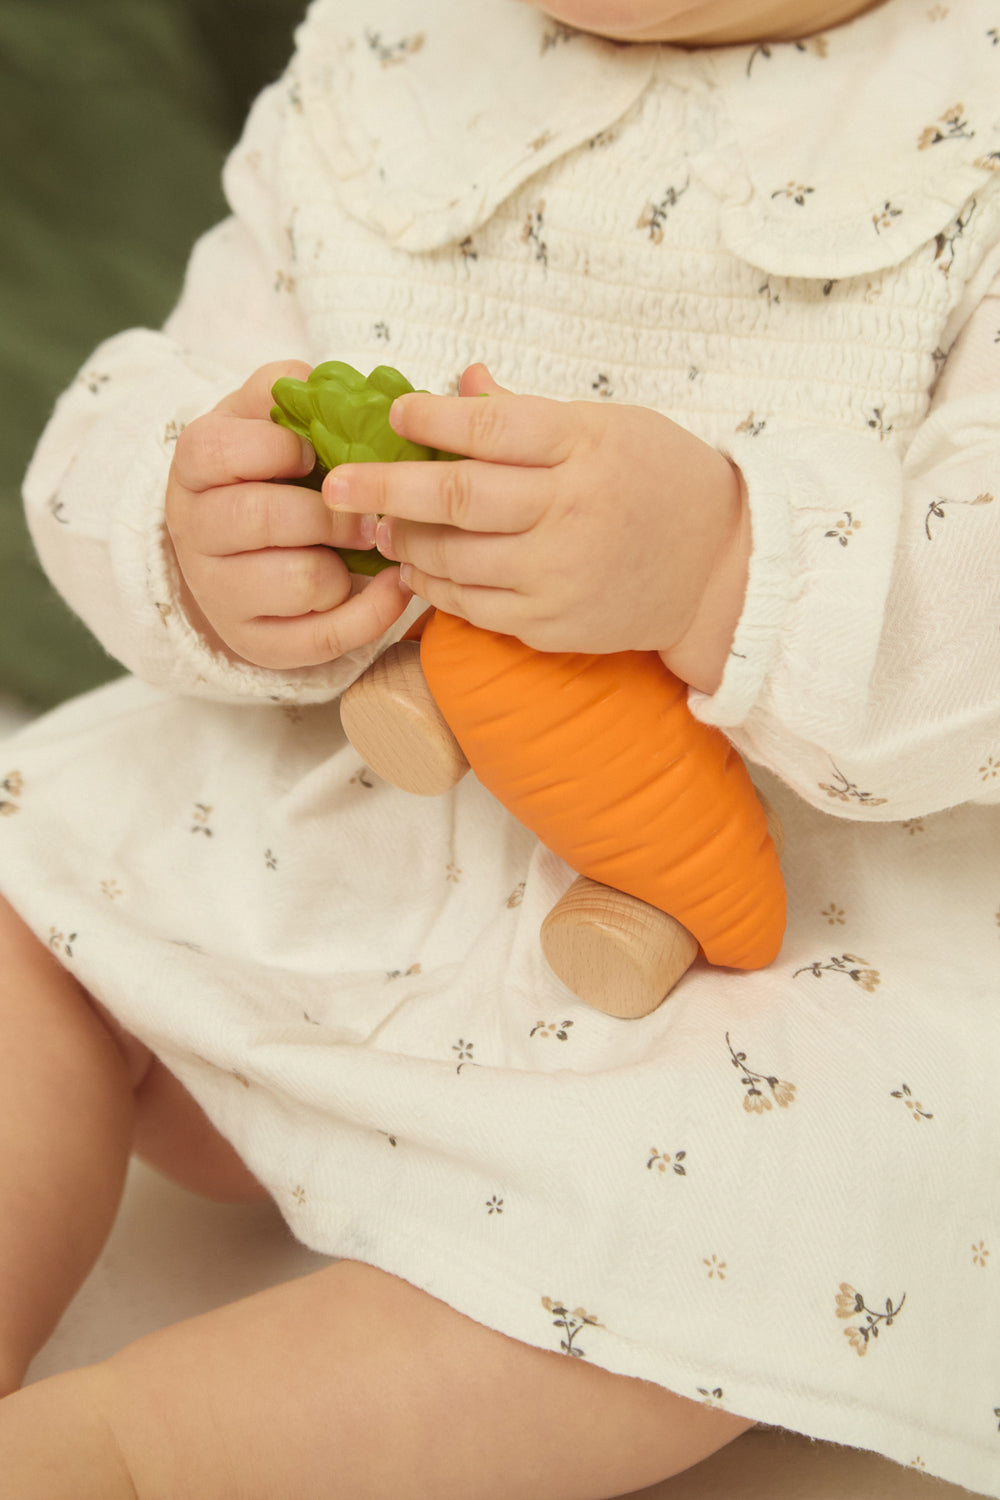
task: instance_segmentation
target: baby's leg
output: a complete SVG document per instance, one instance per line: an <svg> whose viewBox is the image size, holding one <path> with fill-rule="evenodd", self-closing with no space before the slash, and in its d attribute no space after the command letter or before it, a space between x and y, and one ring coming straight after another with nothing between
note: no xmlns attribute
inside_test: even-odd
<svg viewBox="0 0 1000 1500"><path fill-rule="evenodd" d="M134 1106L129 1062L72 978L0 899L0 1396L19 1386L30 1359L44 1343L100 1251L117 1209L132 1141Z"/></svg>
<svg viewBox="0 0 1000 1500"><path fill-rule="evenodd" d="M600 1500L626 1494L690 1466L744 1431L750 1423L636 1380L610 1375L582 1359L528 1347L476 1324L406 1283L362 1264L344 1262L140 1340L102 1365L33 1385L0 1403L0 1472L17 1500L172 1500L187 1494L202 1500L268 1500L287 1495L299 1500Z"/></svg>
<svg viewBox="0 0 1000 1500"><path fill-rule="evenodd" d="M241 1201L266 1195L191 1098L161 1064L102 1011L0 897L0 1397L17 1388L31 1359L48 1337L101 1250L118 1206L129 1154L134 1149L182 1185L223 1201Z"/></svg>

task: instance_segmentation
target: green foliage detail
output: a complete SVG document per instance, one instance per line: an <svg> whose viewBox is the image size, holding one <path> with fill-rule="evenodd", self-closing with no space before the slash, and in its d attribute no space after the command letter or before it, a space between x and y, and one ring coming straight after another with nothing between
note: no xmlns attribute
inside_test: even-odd
<svg viewBox="0 0 1000 1500"><path fill-rule="evenodd" d="M307 439L317 452L317 466L304 482L318 490L326 473L343 463L453 459L454 455L403 439L394 432L388 421L389 409L396 398L415 389L399 371L389 366L378 366L366 377L348 363L329 360L315 367L306 381L282 376L273 385L271 419ZM364 551L336 549L351 572L371 576L392 564L375 549Z"/></svg>

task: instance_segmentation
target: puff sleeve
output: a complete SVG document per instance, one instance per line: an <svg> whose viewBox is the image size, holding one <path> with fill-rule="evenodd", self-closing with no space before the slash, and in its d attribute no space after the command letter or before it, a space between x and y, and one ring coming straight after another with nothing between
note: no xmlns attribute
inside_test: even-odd
<svg viewBox="0 0 1000 1500"><path fill-rule="evenodd" d="M161 332L134 328L101 344L57 404L27 473L24 494L29 527L40 561L57 589L111 655L142 680L173 691L231 701L275 698L308 702L329 699L356 677L376 652L375 645L318 667L283 673L232 660L211 648L185 616L174 555L164 528L164 492L174 444L183 426L215 405L264 362L311 356L289 264L291 244L282 224L273 184L284 111L290 107L287 86L281 81L260 95L241 140L226 166L225 185L233 215L203 237L193 251L179 303Z"/></svg>
<svg viewBox="0 0 1000 1500"><path fill-rule="evenodd" d="M692 694L695 716L722 727L749 758L772 769L810 803L841 816L893 820L910 818L969 801L1000 802L1000 277L969 318L949 357L927 416L902 454L870 434L806 430L732 443L731 454L748 483L754 541L747 598L723 681L715 695Z"/></svg>

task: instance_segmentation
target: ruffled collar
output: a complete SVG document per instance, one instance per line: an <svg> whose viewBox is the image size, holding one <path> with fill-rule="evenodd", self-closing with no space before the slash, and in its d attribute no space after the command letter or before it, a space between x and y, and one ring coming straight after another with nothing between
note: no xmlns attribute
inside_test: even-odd
<svg viewBox="0 0 1000 1500"><path fill-rule="evenodd" d="M1000 165L1000 16L994 0L945 0L915 8L911 0L890 0L850 24L804 42L686 52L658 46L621 46L577 33L512 0L315 0L299 33L295 69L307 123L337 178L339 196L350 213L402 249L424 252L466 238L521 184L572 149L610 128L659 80L701 90L714 125L692 150L692 168L720 199L723 238L733 253L775 275L853 275L896 264L947 227Z"/></svg>
<svg viewBox="0 0 1000 1500"><path fill-rule="evenodd" d="M297 37L299 50L295 65L302 104L317 141L339 180L341 199L349 212L403 249L423 252L468 236L524 181L615 121L641 96L652 78L657 48L624 48L575 32L512 0L315 0Z"/></svg>

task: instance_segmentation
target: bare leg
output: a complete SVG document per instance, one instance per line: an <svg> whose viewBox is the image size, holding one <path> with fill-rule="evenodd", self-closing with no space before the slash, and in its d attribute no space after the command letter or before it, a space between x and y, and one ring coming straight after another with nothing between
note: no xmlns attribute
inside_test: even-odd
<svg viewBox="0 0 1000 1500"><path fill-rule="evenodd" d="M134 1106L128 1062L76 982L37 941L4 902L0 901L0 1346L0 1394L18 1386L28 1363L47 1338L100 1252L118 1206L132 1141Z"/></svg>
<svg viewBox="0 0 1000 1500"><path fill-rule="evenodd" d="M0 1402L0 1473L19 1500L160 1500L195 1494L201 1500L270 1500L285 1495L308 1500L601 1500L631 1492L690 1466L744 1431L750 1423L557 1353L530 1348L480 1326L406 1283L364 1265L345 1262L140 1340L104 1364L40 1383Z"/></svg>
<svg viewBox="0 0 1000 1500"><path fill-rule="evenodd" d="M191 1098L147 1050L108 1018L0 897L0 1397L14 1391L100 1253L116 1213L133 1146L157 1168L193 1190L224 1201L241 1201L266 1195Z"/></svg>

